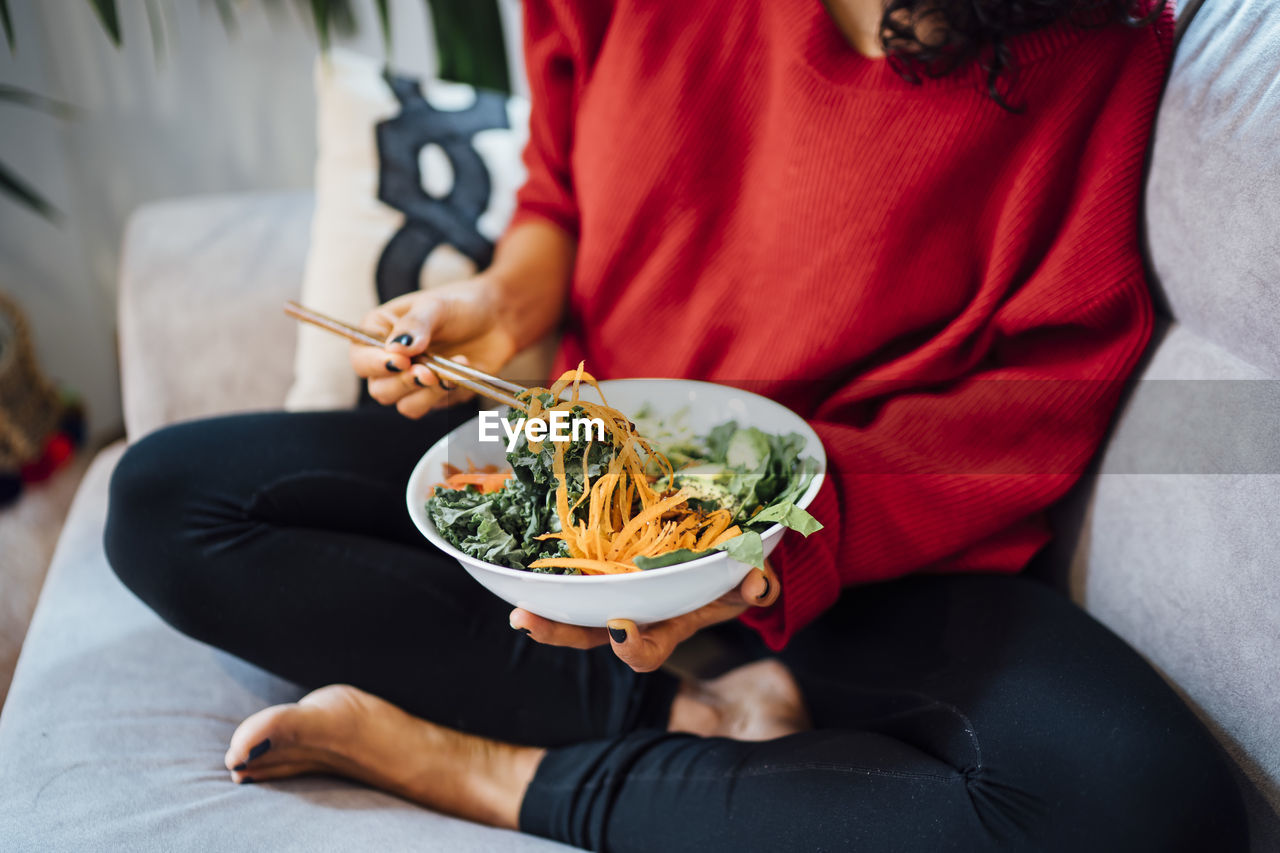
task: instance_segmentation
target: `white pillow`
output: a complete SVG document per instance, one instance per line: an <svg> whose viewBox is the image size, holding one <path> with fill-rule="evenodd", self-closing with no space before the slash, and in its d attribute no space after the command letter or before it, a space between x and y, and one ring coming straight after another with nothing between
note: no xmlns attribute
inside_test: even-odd
<svg viewBox="0 0 1280 853"><path fill-rule="evenodd" d="M417 80L386 74L379 61L336 49L317 63L318 145L315 209L300 301L306 306L355 324L381 302L416 288L425 289L470 276L488 263L494 243L506 227L515 208L515 194L526 177L521 155L528 133L529 102L455 83ZM360 398L360 381L350 369L346 341L305 324L299 328L294 381L284 404L290 410L349 408ZM515 381L545 380L556 341L548 338L518 355L502 374Z"/></svg>

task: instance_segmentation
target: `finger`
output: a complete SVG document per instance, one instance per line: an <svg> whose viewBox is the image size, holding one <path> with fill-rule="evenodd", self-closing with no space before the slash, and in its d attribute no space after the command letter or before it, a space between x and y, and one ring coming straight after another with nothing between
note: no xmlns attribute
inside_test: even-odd
<svg viewBox="0 0 1280 853"><path fill-rule="evenodd" d="M437 376L440 387L449 390L453 390L459 386L443 377ZM461 365L470 366L471 364L470 360L464 355L459 354L450 358Z"/></svg>
<svg viewBox="0 0 1280 853"><path fill-rule="evenodd" d="M367 313L361 322L360 327L372 336L385 340L394 326L397 313L394 309L394 299L391 303L387 303Z"/></svg>
<svg viewBox="0 0 1280 853"><path fill-rule="evenodd" d="M449 394L445 391L437 387L410 392L396 401L396 407L400 414L411 419L416 419L423 416L433 409L447 404Z"/></svg>
<svg viewBox="0 0 1280 853"><path fill-rule="evenodd" d="M391 376L386 378L370 379L368 383L369 395L380 404L388 406L393 405L412 392L397 376Z"/></svg>
<svg viewBox="0 0 1280 853"><path fill-rule="evenodd" d="M546 619L521 608L517 608L511 612L509 619L512 629L525 631L531 639L543 644L582 649L594 648L608 643L608 636L605 629L570 625Z"/></svg>
<svg viewBox="0 0 1280 853"><path fill-rule="evenodd" d="M609 620L608 625L609 639L615 653L620 659L636 672L651 672L661 667L679 643L691 636L695 629L691 620L679 617L639 628L631 620Z"/></svg>
<svg viewBox="0 0 1280 853"><path fill-rule="evenodd" d="M414 363L400 376L403 382L414 390L425 388L438 388L451 392L457 386L440 377L432 368L422 364ZM462 355L448 357L459 364L468 366L472 363L466 356Z"/></svg>
<svg viewBox="0 0 1280 853"><path fill-rule="evenodd" d="M411 365L409 357L400 353L393 353L376 347L352 343L350 350L350 361L358 376L368 379L381 378L400 374L408 370Z"/></svg>
<svg viewBox="0 0 1280 853"><path fill-rule="evenodd" d="M397 318L387 336L385 345L388 352L412 356L420 354L426 350L442 319L444 303L438 298L417 301L414 308Z"/></svg>
<svg viewBox="0 0 1280 853"><path fill-rule="evenodd" d="M764 569L755 568L750 571L737 588L738 595L742 603L757 607L767 607L776 602L780 594L780 584L770 565L766 562Z"/></svg>
<svg viewBox="0 0 1280 853"><path fill-rule="evenodd" d="M447 390L438 377L431 369L422 364L412 364L409 369L399 375L400 381L408 388L413 391L429 388Z"/></svg>
<svg viewBox="0 0 1280 853"><path fill-rule="evenodd" d="M457 405L473 398L475 393L467 389L451 385L426 366L416 363L400 377L409 392L430 391L430 396L411 392L398 401L398 410L407 417L417 419L434 409ZM457 356L454 360L462 364L471 364L465 356Z"/></svg>

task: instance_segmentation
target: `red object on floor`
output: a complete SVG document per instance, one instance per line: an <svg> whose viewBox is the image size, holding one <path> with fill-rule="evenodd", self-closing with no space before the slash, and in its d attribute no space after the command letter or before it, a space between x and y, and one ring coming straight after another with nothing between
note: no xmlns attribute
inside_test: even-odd
<svg viewBox="0 0 1280 853"><path fill-rule="evenodd" d="M515 221L538 216L579 237L559 370L582 361L599 378L663 376L703 379L749 388L790 406L813 423L831 459L828 479L810 510L826 527L806 540L790 532L772 558L783 588L780 604L744 616L774 648L836 600L842 586L926 571L1019 571L1051 536L1042 512L1076 481L1103 437L1122 387L1149 339L1154 318L1138 245L1139 196L1144 156L1171 50L1172 12L1167 5L1154 26L1081 28L1065 23L1007 41L1018 70L1006 98L1022 111L1005 111L987 95L983 71L975 64L950 76L909 84L886 62L853 51L820 2L662 4L547 0L525 4L526 47L533 107L526 182Z"/></svg>
<svg viewBox="0 0 1280 853"><path fill-rule="evenodd" d="M22 481L28 483L37 483L48 479L68 462L74 454L74 444L66 433L60 432L52 435L47 441L40 457L21 466L20 475Z"/></svg>
<svg viewBox="0 0 1280 853"><path fill-rule="evenodd" d="M69 461L74 452L74 447L70 438L64 433L57 433L50 440L44 452L56 469L60 467Z"/></svg>

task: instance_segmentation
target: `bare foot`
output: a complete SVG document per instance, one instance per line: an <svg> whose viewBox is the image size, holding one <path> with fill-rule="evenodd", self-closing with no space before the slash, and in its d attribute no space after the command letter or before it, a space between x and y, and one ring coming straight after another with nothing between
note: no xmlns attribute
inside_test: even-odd
<svg viewBox="0 0 1280 853"><path fill-rule="evenodd" d="M410 715L387 702L349 685L332 685L312 692L296 703L269 707L244 720L234 733L224 761L235 782L258 782L306 773L327 773L352 778L436 809L471 820L516 829L520 803L545 750L510 745L458 732Z"/></svg>
<svg viewBox="0 0 1280 853"><path fill-rule="evenodd" d="M669 730L708 736L719 736L748 741L769 740L812 728L798 686L786 666L774 659L766 659L739 667L715 679L701 682L685 682L672 706Z"/></svg>

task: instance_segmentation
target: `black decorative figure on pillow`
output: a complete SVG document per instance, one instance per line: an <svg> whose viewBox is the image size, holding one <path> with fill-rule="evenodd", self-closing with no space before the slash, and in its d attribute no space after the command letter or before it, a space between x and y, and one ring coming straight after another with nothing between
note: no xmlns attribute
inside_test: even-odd
<svg viewBox="0 0 1280 853"><path fill-rule="evenodd" d="M384 78L400 104L400 113L376 125L376 138L379 160L378 200L404 213L405 222L384 247L375 272L379 303L418 289L422 267L430 253L443 242L451 245L483 269L491 260L494 244L478 232L477 222L489 204L492 183L485 163L472 144L472 137L481 130L509 128L505 95L477 89L475 102L466 109L454 111L436 109L424 97L417 81L385 73ZM441 199L427 194L420 170L420 152L429 144L438 145L450 162L454 177L452 189Z"/></svg>

